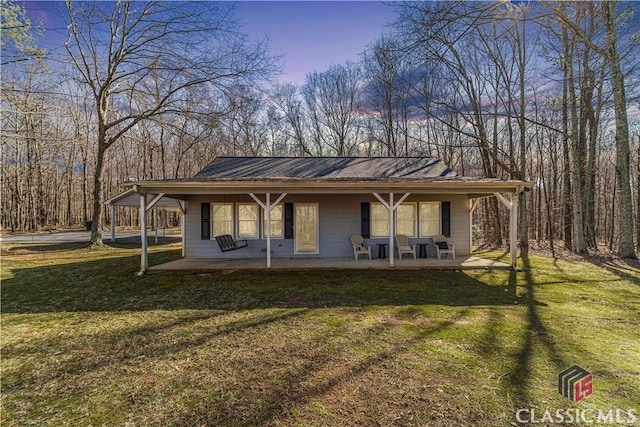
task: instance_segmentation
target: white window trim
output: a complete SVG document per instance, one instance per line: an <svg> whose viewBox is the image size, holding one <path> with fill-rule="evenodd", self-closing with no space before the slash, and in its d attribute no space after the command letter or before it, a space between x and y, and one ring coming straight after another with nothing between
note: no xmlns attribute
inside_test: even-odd
<svg viewBox="0 0 640 427"><path fill-rule="evenodd" d="M418 221L418 202L402 202L398 208L402 206L413 205L414 207L414 213L413 217L414 227L413 234L406 237L412 238L416 238L418 235L418 230L419 226ZM394 212L394 229L397 236L398 233L397 208Z"/></svg>
<svg viewBox="0 0 640 427"><path fill-rule="evenodd" d="M236 238L244 240L260 240L260 223L261 217L260 213L261 209L257 203L245 202L236 202L234 211L235 217L234 226L235 234ZM247 205L256 206L257 210L256 227L256 236L240 236L240 220L239 209L241 205Z"/></svg>
<svg viewBox="0 0 640 427"><path fill-rule="evenodd" d="M418 211L419 215L418 222L419 228L420 238L424 238L433 237L435 234L424 234L422 230L422 225L420 213L421 211L420 207L424 204L437 204L439 212L438 225L438 231L436 234L441 234L442 228L442 202L438 201L419 201Z"/></svg>
<svg viewBox="0 0 640 427"><path fill-rule="evenodd" d="M279 203L277 206L281 207L282 213L282 220L281 235L279 236L271 236L271 240L284 240L284 231L285 227L284 212L284 203ZM267 240L266 220L266 212L262 209L260 209L262 218L261 219L261 229L262 227L261 233L262 239Z"/></svg>
<svg viewBox="0 0 640 427"><path fill-rule="evenodd" d="M210 239L215 241L215 235L213 226L214 220L214 212L213 206L216 205L231 206L231 234L235 239L235 220L234 216L235 210L234 203L226 202L210 202L210 219L209 223L210 229Z"/></svg>

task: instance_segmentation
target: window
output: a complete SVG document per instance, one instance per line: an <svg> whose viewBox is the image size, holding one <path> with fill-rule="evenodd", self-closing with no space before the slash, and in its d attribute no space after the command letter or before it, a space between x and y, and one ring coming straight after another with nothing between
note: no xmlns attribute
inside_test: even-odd
<svg viewBox="0 0 640 427"><path fill-rule="evenodd" d="M239 239L258 239L259 209L258 204L249 204L239 203L237 206L237 223L238 231L237 235Z"/></svg>
<svg viewBox="0 0 640 427"><path fill-rule="evenodd" d="M284 234L284 204L279 204L271 210L271 238L283 238ZM265 211L263 222L263 238L266 238L267 234L267 216Z"/></svg>
<svg viewBox="0 0 640 427"><path fill-rule="evenodd" d="M423 237L432 236L440 233L440 220L441 216L440 211L440 202L420 202L420 236Z"/></svg>
<svg viewBox="0 0 640 427"><path fill-rule="evenodd" d="M228 235L233 235L233 204L217 203L211 203L211 212L213 236Z"/></svg>
<svg viewBox="0 0 640 427"><path fill-rule="evenodd" d="M402 203L396 210L396 234L402 234L411 237L416 237L416 215L417 207L415 203Z"/></svg>
<svg viewBox="0 0 640 427"><path fill-rule="evenodd" d="M372 202L370 205L370 233L371 237L380 237L389 236L389 212L387 208L380 203L376 202Z"/></svg>
<svg viewBox="0 0 640 427"><path fill-rule="evenodd" d="M403 234L412 237L416 236L416 213L417 207L415 203L403 203L395 210L396 224L395 234ZM389 237L389 212L387 208L380 203L372 202L370 205L370 231L371 237Z"/></svg>

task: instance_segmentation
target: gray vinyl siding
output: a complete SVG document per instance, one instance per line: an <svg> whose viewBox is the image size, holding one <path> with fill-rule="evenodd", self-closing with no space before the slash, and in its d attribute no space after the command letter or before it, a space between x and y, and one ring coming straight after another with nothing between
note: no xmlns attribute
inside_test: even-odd
<svg viewBox="0 0 640 427"><path fill-rule="evenodd" d="M317 203L319 218L319 254L308 254L294 255L294 239L271 239L271 247L274 257L347 257L353 255L349 240L350 236L361 232L361 203L378 201L373 195L362 194L342 195L300 195L290 194L281 203ZM248 248L221 253L215 239L201 241L201 203L256 203L247 195L238 195L216 196L193 196L187 200L184 243L185 257L210 258L258 258L265 255L261 250L266 248L266 239L248 240ZM456 254L461 256L470 254L470 222L468 197L464 195L449 196L445 195L413 195L407 198L406 202L433 201L451 201L451 238L448 240L456 245ZM371 244L374 257L378 254L376 243L388 243L389 238L366 239L367 244ZM412 238L410 243L428 241L424 238ZM264 194L256 194L264 202ZM433 248L428 256L435 256ZM396 200L401 196L396 195Z"/></svg>

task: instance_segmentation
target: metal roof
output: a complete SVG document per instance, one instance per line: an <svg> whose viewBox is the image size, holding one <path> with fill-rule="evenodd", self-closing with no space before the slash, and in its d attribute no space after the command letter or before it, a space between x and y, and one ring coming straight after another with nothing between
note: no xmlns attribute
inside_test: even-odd
<svg viewBox="0 0 640 427"><path fill-rule="evenodd" d="M433 157L218 157L194 176L194 180L216 181L235 180L241 181L248 180L277 180L350 181L411 180L428 180L457 177L456 173L441 161Z"/></svg>

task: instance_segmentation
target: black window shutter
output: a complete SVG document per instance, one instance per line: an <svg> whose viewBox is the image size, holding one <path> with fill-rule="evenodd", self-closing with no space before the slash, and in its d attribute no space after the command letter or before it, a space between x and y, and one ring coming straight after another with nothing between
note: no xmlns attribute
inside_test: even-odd
<svg viewBox="0 0 640 427"><path fill-rule="evenodd" d="M201 203L201 240L206 240L211 239L210 232L211 227L210 226L210 203Z"/></svg>
<svg viewBox="0 0 640 427"><path fill-rule="evenodd" d="M293 239L293 215L294 209L293 203L284 203L284 239Z"/></svg>
<svg viewBox="0 0 640 427"><path fill-rule="evenodd" d="M451 237L451 220L450 216L451 206L450 208L451 202L441 202L441 216L442 234L447 237Z"/></svg>
<svg viewBox="0 0 640 427"><path fill-rule="evenodd" d="M361 205L361 234L363 238L370 238L370 204L367 202L362 202Z"/></svg>

